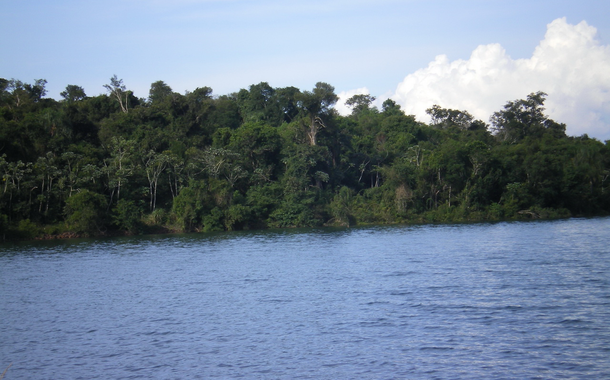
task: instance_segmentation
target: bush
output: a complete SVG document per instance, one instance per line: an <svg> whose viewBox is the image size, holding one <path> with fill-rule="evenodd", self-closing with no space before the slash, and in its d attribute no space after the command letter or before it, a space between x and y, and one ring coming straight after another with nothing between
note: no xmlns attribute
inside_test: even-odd
<svg viewBox="0 0 610 380"><path fill-rule="evenodd" d="M227 230L238 230L248 226L248 223L251 218L252 212L251 208L247 206L239 204L234 204L236 205L232 205L226 210L224 223Z"/></svg>
<svg viewBox="0 0 610 380"><path fill-rule="evenodd" d="M40 235L41 231L39 227L34 223L29 220L31 219L25 219L18 222L17 230L14 237L20 239L33 239Z"/></svg>
<svg viewBox="0 0 610 380"><path fill-rule="evenodd" d="M224 231L223 224L224 215L221 209L216 206L211 212L203 217L203 231L206 232Z"/></svg>
<svg viewBox="0 0 610 380"><path fill-rule="evenodd" d="M172 207L172 212L176 220L180 230L187 232L192 231L197 226L204 209L203 198L205 197L204 182L193 181L188 187L183 188L180 192L174 199Z"/></svg>
<svg viewBox="0 0 610 380"><path fill-rule="evenodd" d="M312 227L321 224L319 220L316 219L311 207L311 201L307 204L297 203L293 201L284 201L280 206L270 214L270 226L278 228L295 227Z"/></svg>
<svg viewBox="0 0 610 380"><path fill-rule="evenodd" d="M122 199L117 202L117 206L113 210L113 222L118 228L130 233L134 234L139 232L141 225L141 210L136 205L134 201Z"/></svg>
<svg viewBox="0 0 610 380"><path fill-rule="evenodd" d="M329 206L333 217L332 221L334 225L349 226L355 224L355 220L352 214L352 207L351 203L354 196L354 191L347 187L343 186L335 196Z"/></svg>
<svg viewBox="0 0 610 380"><path fill-rule="evenodd" d="M69 229L74 232L87 235L93 235L101 233L105 230L106 224L106 199L103 195L86 190L82 190L68 199L65 206L66 224Z"/></svg>

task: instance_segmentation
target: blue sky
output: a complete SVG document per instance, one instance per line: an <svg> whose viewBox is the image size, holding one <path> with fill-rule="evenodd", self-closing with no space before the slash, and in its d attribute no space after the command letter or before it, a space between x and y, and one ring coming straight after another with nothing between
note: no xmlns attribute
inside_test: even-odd
<svg viewBox="0 0 610 380"><path fill-rule="evenodd" d="M562 0L497 1L493 0L375 0L244 1L220 0L107 0L103 1L73 0L34 1L30 0L1 0L0 7L4 20L0 24L0 77L17 79L30 83L39 78L47 79L48 96L59 98L59 93L69 84L81 85L90 97L104 92L104 86L115 73L138 97L147 97L151 83L161 79L180 93L204 86L212 87L216 95L227 94L263 81L274 87L294 86L304 90L311 89L319 80L329 83L345 96L359 89L383 99L390 97L402 101L407 112L425 119L423 110L408 107L434 75L429 66L440 56L445 56L447 67L456 62L469 62L478 47L497 44L513 62L530 59L549 31L548 25L564 17L564 23L556 26L556 35L576 33L576 26L583 21L594 30L595 50L601 53L586 59L599 59L602 70L608 63L608 45L610 41L610 2L599 0L566 1ZM610 138L610 84L600 72L602 87L595 105L582 112L596 112L592 127L572 127L572 134L588 133L599 138ZM496 94L497 102L473 113L485 121L507 101L525 97L530 92L541 90L549 92L548 102L555 101L554 109L566 108L558 99L568 96L563 93L556 95L545 89L526 87ZM419 98L450 103L439 105L450 108L461 107L463 103L429 92ZM419 87L399 90L406 78L416 73ZM471 95L469 104L476 104L477 96Z"/></svg>

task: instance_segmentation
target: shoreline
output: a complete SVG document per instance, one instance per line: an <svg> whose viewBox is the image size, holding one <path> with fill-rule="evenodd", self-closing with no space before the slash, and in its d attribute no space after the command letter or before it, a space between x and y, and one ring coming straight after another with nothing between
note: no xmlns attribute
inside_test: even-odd
<svg viewBox="0 0 610 380"><path fill-rule="evenodd" d="M519 212L520 217L515 218L495 219L457 220L435 221L414 220L412 221L401 221L385 223L378 222L374 223L360 223L347 225L329 224L325 224L318 226L296 226L277 228L273 227L255 228L247 228L240 230L232 230L237 231L283 229L291 230L290 229L314 227L329 228L335 227L352 228L371 226L381 226L404 225L414 226L421 225L438 225L491 223L534 221L544 221L559 220L577 218L585 218L606 217L609 215L575 215L551 217L541 217L538 215L534 216L531 212ZM194 233L207 233L201 230L187 231L181 231L161 226L151 226L146 231L138 233L132 233L125 231L113 231L96 234L89 234L67 231L56 234L45 234L29 239L5 239L4 242L32 241L43 241L58 240L108 238L116 237L137 236L166 235ZM232 232L231 231L215 231L213 232Z"/></svg>

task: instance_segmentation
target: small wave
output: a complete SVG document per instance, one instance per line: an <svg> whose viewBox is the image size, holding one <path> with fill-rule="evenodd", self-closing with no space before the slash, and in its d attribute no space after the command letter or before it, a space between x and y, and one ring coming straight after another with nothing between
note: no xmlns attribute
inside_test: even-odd
<svg viewBox="0 0 610 380"><path fill-rule="evenodd" d="M385 318L379 318L373 321L363 321L359 323L360 326L365 327L377 327L392 326L393 324Z"/></svg>
<svg viewBox="0 0 610 380"><path fill-rule="evenodd" d="M253 279L248 278L244 279L244 282L252 283L265 282L269 281L269 279L261 278L263 279Z"/></svg>
<svg viewBox="0 0 610 380"><path fill-rule="evenodd" d="M418 274L420 273L416 271L397 271L395 272L394 272L384 275L384 277L401 277L413 275Z"/></svg>
<svg viewBox="0 0 610 380"><path fill-rule="evenodd" d="M400 296L411 295L414 293L411 291L393 291L388 294L394 296Z"/></svg>
<svg viewBox="0 0 610 380"><path fill-rule="evenodd" d="M388 301L380 301L374 300L376 301L370 301L365 303L365 305L369 305L384 304L390 304L390 302Z"/></svg>
<svg viewBox="0 0 610 380"><path fill-rule="evenodd" d="M336 367L345 365L348 363L326 363L328 364L323 364L320 366L325 367L333 368Z"/></svg>
<svg viewBox="0 0 610 380"><path fill-rule="evenodd" d="M274 299L261 299L257 300L260 302L273 303L288 303L293 302L293 300L287 299L281 299L278 298Z"/></svg>
<svg viewBox="0 0 610 380"><path fill-rule="evenodd" d="M558 323L565 324L573 324L586 323L586 321L578 318L565 318L560 322Z"/></svg>

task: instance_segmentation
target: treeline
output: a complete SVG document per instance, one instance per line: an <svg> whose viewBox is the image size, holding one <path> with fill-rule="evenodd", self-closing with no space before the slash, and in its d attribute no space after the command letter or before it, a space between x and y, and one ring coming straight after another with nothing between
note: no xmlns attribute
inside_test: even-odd
<svg viewBox="0 0 610 380"><path fill-rule="evenodd" d="M380 110L373 106L374 96L356 95L347 101L353 113L342 117L332 108L338 99L332 86L320 82L309 92L292 87L274 88L263 82L229 95L214 96L208 86L180 95L162 81L152 83L148 99L136 98L115 75L105 87L108 94L88 98L81 86L68 85L58 101L46 97L45 79L31 84L0 78L0 231L5 238L32 238L48 235L92 235L170 231L212 231L254 228L387 223L474 221L604 214L610 211L608 183L610 156L609 145L587 137L566 137L565 125L549 119L544 113L545 93L534 93L521 100L510 101L491 117L489 125L466 112L433 106L427 111L433 120L429 126L404 113L396 103L387 99Z"/></svg>

